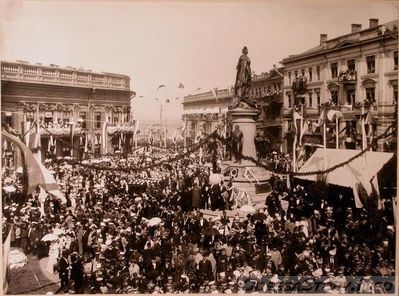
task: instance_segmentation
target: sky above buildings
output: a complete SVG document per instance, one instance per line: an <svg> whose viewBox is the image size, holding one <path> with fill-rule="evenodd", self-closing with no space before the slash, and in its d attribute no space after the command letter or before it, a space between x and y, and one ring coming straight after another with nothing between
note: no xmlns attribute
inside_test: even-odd
<svg viewBox="0 0 399 296"><path fill-rule="evenodd" d="M378 18L381 24L398 18L398 5L391 1L339 1L287 1L281 0L259 1L181 2L161 1L147 3L134 1L37 1L3 0L0 5L1 21L1 60L25 60L32 63L57 64L61 67L69 65L86 69L124 74L131 77L131 88L138 94L133 101L134 115L143 122L159 119L160 103L163 102L164 117L171 121L179 121L181 117L183 96L196 93L198 88L205 92L215 87L222 89L234 84L236 63L244 45L248 47L253 71L259 74L269 70L286 56L302 52L319 44L320 33L328 34L328 39L349 33L352 23L359 23L366 29L370 18ZM181 83L185 85L183 89L177 87ZM167 86L157 90L162 83Z"/></svg>

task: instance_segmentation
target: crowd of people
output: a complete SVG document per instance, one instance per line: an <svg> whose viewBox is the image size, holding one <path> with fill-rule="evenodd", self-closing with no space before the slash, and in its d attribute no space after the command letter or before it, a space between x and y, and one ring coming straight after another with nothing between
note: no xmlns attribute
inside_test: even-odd
<svg viewBox="0 0 399 296"><path fill-rule="evenodd" d="M282 293L300 292L337 293L384 293L393 291L395 247L395 231L390 212L379 210L375 212L355 211L344 196L337 196L337 200L331 200L306 189L300 185L287 187L287 181L275 174L270 181L273 189L265 198L265 202L253 212L241 212L238 208L230 217L232 184L210 184L209 179L215 164L205 157L200 162L197 156L179 159L165 165L144 169L149 164L170 158L176 154L154 149L151 154L138 152L126 159L110 157L107 167L115 170L102 170L78 163L70 164L63 160L46 162L48 169L53 172L60 189L65 195L65 202L49 193L44 200L40 189L28 196L23 195L23 174L3 168L3 184L15 186L16 191L3 193L3 223L13 224L12 245L40 258L48 257L47 271L58 274L61 281L61 290L79 293L238 293L251 292ZM115 169L130 166L141 167L142 171L126 172ZM204 208L222 211L221 215L204 215ZM51 240L42 240L47 235L52 235ZM280 159L270 155L276 162Z"/></svg>

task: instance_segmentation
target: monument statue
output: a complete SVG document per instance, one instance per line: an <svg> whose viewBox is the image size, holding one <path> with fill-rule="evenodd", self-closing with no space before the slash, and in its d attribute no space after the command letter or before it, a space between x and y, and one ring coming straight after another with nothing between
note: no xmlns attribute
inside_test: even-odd
<svg viewBox="0 0 399 296"><path fill-rule="evenodd" d="M234 89L234 96L229 106L229 109L233 109L239 107L247 107L241 104L239 103L245 103L249 108L254 109L259 109L258 105L257 105L256 101L250 98L251 76L252 75L250 63L250 60L248 56L248 50L246 46L242 50L242 54L239 59L236 69L237 69L236 79Z"/></svg>
<svg viewBox="0 0 399 296"><path fill-rule="evenodd" d="M234 160L235 163L241 163L241 159L243 148L243 141L244 136L242 131L240 130L239 125L235 125L235 129L232 134L232 141Z"/></svg>

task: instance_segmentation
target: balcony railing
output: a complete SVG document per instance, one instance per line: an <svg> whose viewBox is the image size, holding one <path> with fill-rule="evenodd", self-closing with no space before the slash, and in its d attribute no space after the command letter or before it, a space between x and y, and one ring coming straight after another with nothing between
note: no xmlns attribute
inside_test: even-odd
<svg viewBox="0 0 399 296"><path fill-rule="evenodd" d="M134 123L126 122L124 123L110 123L107 129L108 133L108 134L121 133L132 133L135 131L135 127Z"/></svg>
<svg viewBox="0 0 399 296"><path fill-rule="evenodd" d="M354 70L347 70L345 71L341 71L338 76L338 82L345 83L355 83L357 80L357 72Z"/></svg>
<svg viewBox="0 0 399 296"><path fill-rule="evenodd" d="M23 81L36 81L59 84L95 87L99 87L130 90L130 82L127 76L109 73L92 73L88 71L80 70L76 70L69 68L60 68L54 65L52 66L35 65L22 63L2 62L1 65L2 79L18 80Z"/></svg>
<svg viewBox="0 0 399 296"><path fill-rule="evenodd" d="M41 134L44 135L49 135L64 136L68 135L68 137L71 133L71 127L66 125L60 126L55 125L57 126L52 126L46 127L41 129ZM82 132L82 128L78 126L77 125L74 129L74 134L78 134Z"/></svg>
<svg viewBox="0 0 399 296"><path fill-rule="evenodd" d="M295 77L292 84L292 91L297 94L303 94L306 92L307 88L307 77L302 75Z"/></svg>

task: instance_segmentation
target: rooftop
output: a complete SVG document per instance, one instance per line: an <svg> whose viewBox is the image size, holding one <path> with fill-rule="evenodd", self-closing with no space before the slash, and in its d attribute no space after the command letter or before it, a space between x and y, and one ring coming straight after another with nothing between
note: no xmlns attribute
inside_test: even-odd
<svg viewBox="0 0 399 296"><path fill-rule="evenodd" d="M361 30L361 24L352 24L352 32L344 35L339 36L335 38L328 40L326 34L320 34L320 44L299 54L289 56L283 59L281 63L283 64L294 61L328 52L345 48L349 47L373 40L387 38L392 37L396 35L397 39L398 30L397 32L399 20L395 20L384 24L378 25L378 19L370 19L370 27L363 30Z"/></svg>
<svg viewBox="0 0 399 296"><path fill-rule="evenodd" d="M19 81L33 83L61 85L80 87L93 87L111 89L130 90L130 77L126 75L104 72L94 72L81 68L77 68L69 66L61 67L55 64L43 65L40 63L33 64L26 61L19 60L15 61L1 61L1 80L10 81Z"/></svg>

